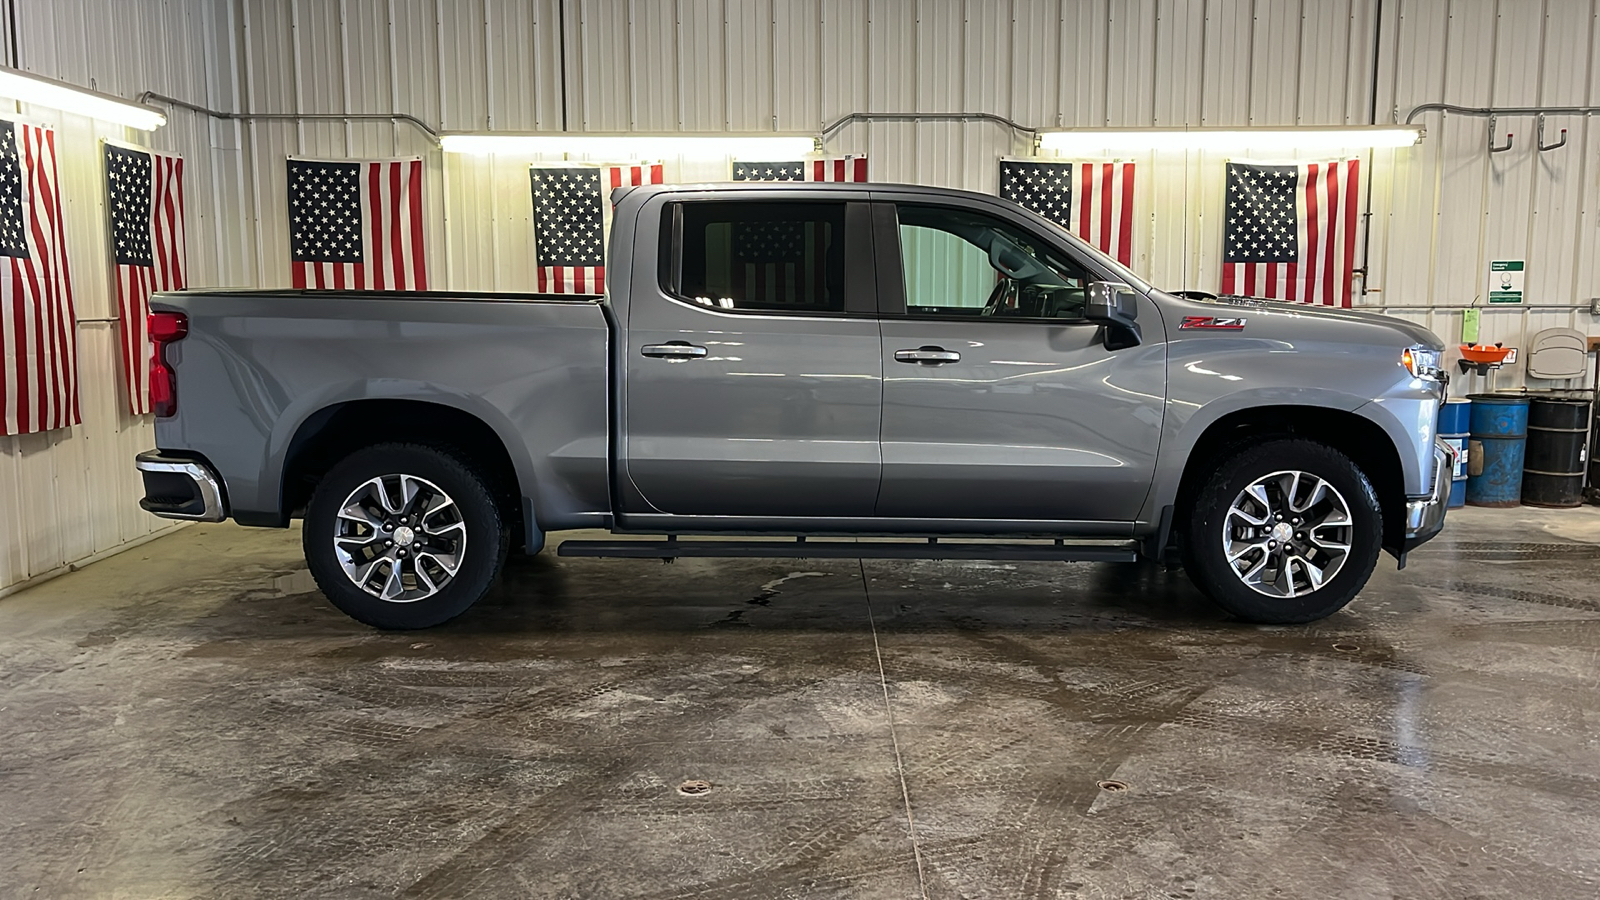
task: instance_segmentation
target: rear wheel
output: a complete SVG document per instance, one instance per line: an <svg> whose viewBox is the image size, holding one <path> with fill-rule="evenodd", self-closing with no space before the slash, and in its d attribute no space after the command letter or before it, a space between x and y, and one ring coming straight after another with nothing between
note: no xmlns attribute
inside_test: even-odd
<svg viewBox="0 0 1600 900"><path fill-rule="evenodd" d="M1305 623L1327 616L1349 604L1369 579L1381 548L1382 519L1378 500L1369 480L1349 458L1330 447L1313 441L1289 439L1272 441L1225 456L1199 493L1189 515L1184 544L1184 565L1194 583L1223 608L1248 621L1273 624Z"/></svg>
<svg viewBox="0 0 1600 900"><path fill-rule="evenodd" d="M462 613L489 590L505 561L509 541L498 508L484 480L454 456L434 448L407 444L384 444L358 451L336 464L318 484L307 510L302 537L307 563L319 587L336 607L359 621L384 629L416 629L440 624Z"/></svg>

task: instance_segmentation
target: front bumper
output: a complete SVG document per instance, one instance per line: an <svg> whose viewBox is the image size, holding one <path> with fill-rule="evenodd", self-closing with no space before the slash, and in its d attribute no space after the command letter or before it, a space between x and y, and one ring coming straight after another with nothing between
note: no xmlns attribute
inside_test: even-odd
<svg viewBox="0 0 1600 900"><path fill-rule="evenodd" d="M1428 498L1411 500L1407 502L1405 537L1401 550L1403 554L1430 540L1443 529L1457 453L1456 448L1436 437L1434 452L1433 488Z"/></svg>
<svg viewBox="0 0 1600 900"><path fill-rule="evenodd" d="M143 477L146 496L139 501L141 508L161 517L195 521L220 522L226 518L225 494L220 480L203 460L166 456L156 449L138 454L135 465Z"/></svg>

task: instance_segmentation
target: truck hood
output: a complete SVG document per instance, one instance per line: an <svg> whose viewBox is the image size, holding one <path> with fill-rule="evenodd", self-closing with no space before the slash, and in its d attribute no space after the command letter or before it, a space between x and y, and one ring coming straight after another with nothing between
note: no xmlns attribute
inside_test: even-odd
<svg viewBox="0 0 1600 900"><path fill-rule="evenodd" d="M1445 349L1442 340L1428 329L1414 323L1391 316L1351 309L1343 309L1245 297L1225 297L1210 298L1178 297L1156 291L1165 302L1163 306L1185 315L1242 315L1251 310L1259 310L1276 318L1282 316L1296 321L1290 327L1320 328L1330 326L1368 326L1390 330L1406 345L1419 345L1438 350Z"/></svg>

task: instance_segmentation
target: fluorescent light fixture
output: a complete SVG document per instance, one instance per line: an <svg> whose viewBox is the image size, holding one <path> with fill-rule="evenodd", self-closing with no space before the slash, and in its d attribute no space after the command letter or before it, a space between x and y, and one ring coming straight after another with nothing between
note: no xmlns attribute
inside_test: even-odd
<svg viewBox="0 0 1600 900"><path fill-rule="evenodd" d="M1040 133L1040 149L1060 153L1139 151L1279 151L1412 146L1420 140L1423 132L1420 126L1309 126L1276 128L1150 128L1053 130Z"/></svg>
<svg viewBox="0 0 1600 900"><path fill-rule="evenodd" d="M738 158L769 161L798 159L816 151L816 138L808 135L682 135L547 133L451 133L440 136L444 151L469 154L570 155L617 158L638 157Z"/></svg>
<svg viewBox="0 0 1600 900"><path fill-rule="evenodd" d="M150 132L168 123L166 115L156 108L6 67L0 67L0 96L25 103L44 106Z"/></svg>

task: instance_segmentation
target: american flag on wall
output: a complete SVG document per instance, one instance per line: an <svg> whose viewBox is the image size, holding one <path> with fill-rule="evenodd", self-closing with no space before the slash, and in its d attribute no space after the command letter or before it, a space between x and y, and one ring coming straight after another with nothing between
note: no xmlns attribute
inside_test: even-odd
<svg viewBox="0 0 1600 900"><path fill-rule="evenodd" d="M999 195L1048 218L1124 265L1132 265L1133 237L1135 164L1131 162L1057 162L1032 159L1001 159L1000 164Z"/></svg>
<svg viewBox="0 0 1600 900"><path fill-rule="evenodd" d="M81 422L76 367L76 320L65 243L54 131L46 127L0 120L0 434L22 434L65 427Z"/></svg>
<svg viewBox="0 0 1600 900"><path fill-rule="evenodd" d="M1350 307L1358 201L1359 159L1275 165L1228 162L1221 293L1344 307Z"/></svg>
<svg viewBox="0 0 1600 900"><path fill-rule="evenodd" d="M287 161L292 283L296 289L427 290L422 201L422 161L418 158L356 162L291 159Z"/></svg>
<svg viewBox="0 0 1600 900"><path fill-rule="evenodd" d="M863 155L800 160L778 161L733 161L731 165L732 180L737 181L864 182L868 180L867 157Z"/></svg>
<svg viewBox="0 0 1600 900"><path fill-rule="evenodd" d="M645 162L633 165L599 166L530 167L534 211L536 292L599 295L605 292L605 255L612 214L611 192L620 187L663 183L663 168L660 162Z"/></svg>
<svg viewBox="0 0 1600 900"><path fill-rule="evenodd" d="M186 247L184 225L183 159L176 155L109 144L104 145L115 288L121 335L121 352L129 412L138 415L150 412L149 379L148 299L153 291L182 290L186 285Z"/></svg>

